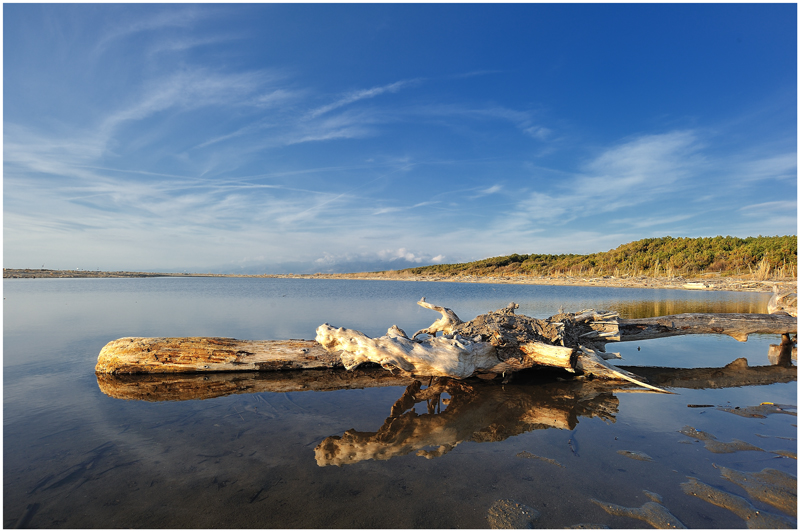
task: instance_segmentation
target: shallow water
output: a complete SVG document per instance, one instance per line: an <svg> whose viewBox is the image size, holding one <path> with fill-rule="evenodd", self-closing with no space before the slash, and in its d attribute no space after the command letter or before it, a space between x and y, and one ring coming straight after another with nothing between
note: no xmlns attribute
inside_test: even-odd
<svg viewBox="0 0 800 532"><path fill-rule="evenodd" d="M689 528L744 528L747 522L735 513L685 493L681 486L691 478L744 499L759 511L795 520L720 475L720 467L753 473L768 468L797 475L796 368L791 382L721 389L675 388L676 395L638 393L585 382L559 382L543 374L505 384L470 382L467 389L450 386L427 402L399 401L412 381L399 379L384 387L311 392L313 376L219 375L151 383L141 380L99 382L93 370L98 352L108 341L125 336L228 336L243 339L313 338L316 327L325 322L381 336L394 323L410 333L427 326L439 316L414 304L420 297L452 308L464 321L516 301L520 313L540 318L587 308L617 310L625 318L692 312L765 312L769 294L575 287L291 279L159 278L151 279L4 279L4 526L55 528L165 527L172 528L488 528L492 523L488 513L498 500L509 499L539 511L534 527L557 528L589 523L618 528L648 527L642 520L608 513L597 501L638 509L658 494L662 505ZM739 357L753 366L768 366L768 346L779 342L778 336L754 335L744 344L725 336L677 337L608 347L624 356L618 365L684 368L722 367ZM688 426L726 443L739 440L762 450L713 452L705 441L678 432ZM765 401L781 405L759 417L738 415ZM191 389L198 399L176 401L175 389ZM145 390L149 400L123 400L103 392L141 397Z"/></svg>

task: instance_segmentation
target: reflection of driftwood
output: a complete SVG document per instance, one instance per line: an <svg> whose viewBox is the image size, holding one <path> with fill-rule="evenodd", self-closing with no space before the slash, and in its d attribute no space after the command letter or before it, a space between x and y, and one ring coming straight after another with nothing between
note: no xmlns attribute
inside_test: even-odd
<svg viewBox="0 0 800 532"><path fill-rule="evenodd" d="M785 314L766 315L744 314L683 314L653 318L622 320L617 313L588 310L575 313L564 313L542 320L515 314L516 304L481 315L468 322L462 322L452 310L425 302L423 297L419 305L441 313L442 317L429 327L414 334L426 338L408 338L402 330L393 325L384 337L371 338L357 331L323 325L317 330L317 341L299 340L277 341L245 341L226 338L125 338L109 342L101 352L95 369L97 373L154 373L293 370L314 368L355 367L364 362L372 362L405 375L493 378L498 375L541 366L557 367L569 372L577 371L603 378L620 379L646 385L641 379L612 365L607 360L619 356L604 351L607 342L639 340L686 334L727 334L743 341L752 333L797 333L797 319Z"/></svg>
<svg viewBox="0 0 800 532"><path fill-rule="evenodd" d="M315 449L317 463L321 466L350 464L365 460L383 460L412 453L428 458L435 458L448 452L463 441L487 442L500 441L531 430L551 428L572 429L578 422L578 417L600 417L613 422L619 400L605 387L596 382L578 381L530 386L520 385L511 387L485 383L470 383L449 379L439 379L428 388L422 389L419 380L409 386L391 409L391 414L376 432L347 431L341 436L331 436L322 441ZM428 414L417 414L413 405L427 402ZM441 394L451 395L445 410L441 412Z"/></svg>
<svg viewBox="0 0 800 532"><path fill-rule="evenodd" d="M273 392L324 391L394 386L407 386L413 382L413 378L395 375L377 367L361 367L351 371L340 369L319 369L284 372L232 372L193 374L150 374L128 375L96 374L101 392L114 398L150 401L175 401L205 399L235 394ZM620 368L646 377L649 382L662 387L696 389L723 388L793 382L797 381L797 370L793 367L789 368L776 366L748 366L745 359L739 359L721 368L699 368L689 369L654 367L624 367ZM610 391L621 391L617 383L596 381L592 384L597 389L604 387ZM470 381L471 386L476 387L481 383Z"/></svg>
<svg viewBox="0 0 800 532"><path fill-rule="evenodd" d="M713 389L795 382L797 381L797 367L759 366L750 367L745 358L740 358L721 368L697 368L687 369L639 366L635 367L624 367L624 369L647 378L650 383L658 386L670 388L701 389Z"/></svg>
<svg viewBox="0 0 800 532"><path fill-rule="evenodd" d="M140 374L130 375L96 374L100 391L111 397L128 400L159 401L178 401L207 399L236 394L261 393L266 392L276 393L306 391L326 391L380 387L407 386L413 382L412 378L393 375L380 368L370 367L347 371L340 369L315 369L284 372L229 372L198 374Z"/></svg>
<svg viewBox="0 0 800 532"><path fill-rule="evenodd" d="M789 334L783 334L781 344L769 346L768 358L771 364L788 367L792 366L792 360L797 360L796 336L793 340Z"/></svg>

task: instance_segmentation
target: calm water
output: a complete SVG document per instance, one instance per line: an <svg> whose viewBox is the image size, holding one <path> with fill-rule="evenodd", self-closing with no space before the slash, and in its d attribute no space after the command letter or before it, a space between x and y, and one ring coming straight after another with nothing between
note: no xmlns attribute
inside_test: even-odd
<svg viewBox="0 0 800 532"><path fill-rule="evenodd" d="M663 506L690 528L744 528L747 523L733 512L684 493L680 485L691 478L744 499L758 509L796 522L796 518L750 496L743 488L721 476L721 466L750 473L769 468L796 476L797 438L796 406L756 417L739 416L742 409L766 402L797 405L797 382L718 389L675 388L676 395L632 393L572 382L470 383L470 393L450 387L432 401L394 406L411 382L399 380L393 386L329 391L302 391L296 377L252 375L188 377L181 387L209 392L206 399L167 401L175 385L132 379L108 387L93 374L97 355L107 341L126 336L228 336L243 339L314 338L316 327L325 322L381 336L392 323L412 332L430 325L439 315L414 304L420 297L451 308L464 320L517 301L520 313L540 318L587 308L617 310L627 318L688 312L765 312L769 294L408 282L254 279L4 279L4 527L75 528L143 527L148 528L488 528L488 511L498 499L511 499L541 512L535 527L559 528L588 523L618 528L649 527L643 521L607 512L592 499L636 509L651 500L645 491L660 495ZM619 365L685 368L721 367L743 356L751 366L769 365L767 350L779 337L753 335L746 343L712 335L654 340L608 347L623 354ZM688 425L725 443L740 440L760 449L713 453L700 439L678 432ZM111 395L152 391L148 401L117 399Z"/></svg>

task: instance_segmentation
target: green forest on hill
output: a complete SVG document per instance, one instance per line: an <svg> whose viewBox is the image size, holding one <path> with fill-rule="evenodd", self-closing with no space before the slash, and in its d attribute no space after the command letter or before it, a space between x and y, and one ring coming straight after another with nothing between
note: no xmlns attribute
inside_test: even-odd
<svg viewBox="0 0 800 532"><path fill-rule="evenodd" d="M417 275L455 275L512 276L519 275L542 276L565 275L588 276L612 275L616 277L643 275L671 277L685 275L695 275L713 272L724 275L752 275L763 280L770 277L795 277L797 265L797 235L787 236L736 238L738 237L682 238L665 237L644 239L622 245L609 251L585 255L571 254L552 255L548 254L517 254L490 258L468 263L434 265L406 269L399 272Z"/></svg>

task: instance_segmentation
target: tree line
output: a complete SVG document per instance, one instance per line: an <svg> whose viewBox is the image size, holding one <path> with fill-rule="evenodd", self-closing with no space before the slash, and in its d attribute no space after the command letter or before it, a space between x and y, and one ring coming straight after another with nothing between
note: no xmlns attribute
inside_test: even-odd
<svg viewBox="0 0 800 532"><path fill-rule="evenodd" d="M752 275L763 280L772 277L796 277L797 259L797 235L785 236L764 236L741 238L726 236L699 238L675 238L670 236L644 239L624 244L609 251L585 255L573 254L514 254L466 263L433 265L406 269L399 272L417 275L519 275L542 276L566 275L591 276L612 275L616 277L644 275L673 277L714 272L724 275Z"/></svg>

